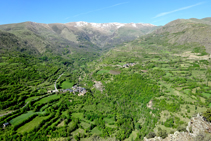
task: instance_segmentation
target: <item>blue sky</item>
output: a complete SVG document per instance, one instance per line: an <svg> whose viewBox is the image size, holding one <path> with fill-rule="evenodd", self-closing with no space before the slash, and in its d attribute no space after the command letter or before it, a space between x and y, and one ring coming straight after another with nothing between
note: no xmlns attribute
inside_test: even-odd
<svg viewBox="0 0 211 141"><path fill-rule="evenodd" d="M65 23L78 21L82 21L100 23L120 22L121 23L150 23L156 25L164 25L173 20L180 18L186 19L191 18L200 18L211 17L211 1L189 0L108 0L104 1L96 0L0 0L0 24L17 23L21 22L30 21L41 23Z"/></svg>

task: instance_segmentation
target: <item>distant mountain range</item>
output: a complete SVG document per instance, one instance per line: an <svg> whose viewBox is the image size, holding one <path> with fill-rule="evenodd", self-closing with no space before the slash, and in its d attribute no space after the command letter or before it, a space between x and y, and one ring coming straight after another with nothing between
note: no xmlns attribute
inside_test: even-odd
<svg viewBox="0 0 211 141"><path fill-rule="evenodd" d="M66 52L72 53L75 52L100 52L106 50L124 42L131 41L144 35L165 35L168 41L166 42L173 44L197 43L205 47L207 52L211 54L211 42L210 38L211 34L211 18L197 19L191 18L193 19L181 19L175 20L169 23L164 26L156 26L151 24L135 23L98 23L78 22L74 22L62 24L61 23L47 24L31 22L26 22L14 24L10 24L0 25L0 33L1 37L6 36L11 37L16 39L17 45L19 49L26 48L21 50L29 49L34 52L43 54L44 53L63 54Z"/></svg>
<svg viewBox="0 0 211 141"><path fill-rule="evenodd" d="M124 24L122 23L96 23L78 22L75 22L71 23L63 24L63 29L66 28L67 28L73 32L75 31L75 34L79 36L83 33L84 34L88 36L91 42L99 46L100 47L108 47L113 45L118 44L122 42L134 40L136 38L146 34L150 33L154 30L158 28L157 26L151 24L133 23ZM52 28L58 27L60 25L52 24ZM64 34L60 34L62 35L66 38L67 38ZM61 30L61 25L60 28ZM77 30L77 34L76 32Z"/></svg>
<svg viewBox="0 0 211 141"><path fill-rule="evenodd" d="M53 52L58 53L64 52L64 48L68 49L71 52L82 49L84 51L103 50L107 48L110 48L116 45L124 42L133 40L143 35L150 33L160 27L151 24L133 23L124 24L122 23L96 23L78 22L74 22L63 24L59 23L51 24L46 24L31 22L26 22L22 23L1 25L0 26L0 30L13 34L28 46L31 46L40 53L49 52L49 51Z"/></svg>

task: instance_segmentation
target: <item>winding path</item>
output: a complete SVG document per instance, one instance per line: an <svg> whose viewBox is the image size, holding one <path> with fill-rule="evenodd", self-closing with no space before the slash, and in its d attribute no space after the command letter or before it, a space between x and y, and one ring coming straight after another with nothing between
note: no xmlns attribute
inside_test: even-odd
<svg viewBox="0 0 211 141"><path fill-rule="evenodd" d="M56 83L58 80L63 74L63 72L57 79L54 84L55 90L55 92L58 92L58 90L56 86Z"/></svg>
<svg viewBox="0 0 211 141"><path fill-rule="evenodd" d="M10 111L10 112L3 114L0 115L1 118L3 116L11 113L15 111Z"/></svg>

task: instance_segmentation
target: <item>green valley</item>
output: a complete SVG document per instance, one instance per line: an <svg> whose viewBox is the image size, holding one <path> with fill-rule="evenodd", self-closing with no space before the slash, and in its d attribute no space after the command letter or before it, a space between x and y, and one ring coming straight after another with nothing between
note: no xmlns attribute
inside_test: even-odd
<svg viewBox="0 0 211 141"><path fill-rule="evenodd" d="M40 24L36 29L26 28L29 23L22 23L17 25L0 25L0 29L5 30L0 32L0 85L0 110L0 124L9 123L4 128L0 128L0 140L82 140L86 141L99 140L143 140L157 136L164 138L177 131L188 133L192 133L195 129L187 130L188 122L199 113L206 118L206 122L210 122L211 116L210 112L211 104L211 61L209 39L211 32L204 34L204 30L211 31L211 26L208 18L199 20L194 19L184 20L177 20L155 30L155 28L145 29L144 33L149 34L137 33L133 28L129 28L118 29L117 33L125 42L116 42L120 40L106 39L112 43L104 47L99 45L99 38L96 39L90 38L81 33L78 37L80 44L76 44L74 36L68 32L64 32L66 25L53 24L49 27ZM197 140L201 137L202 133L200 133L190 139ZM203 136L210 139L210 132L204 132ZM126 40L125 34L132 34L131 40ZM35 32L39 26L44 32ZM89 29L84 28L83 30L100 34ZM136 39L134 32L141 36ZM30 23L30 27L34 24L38 23ZM207 40L203 42L201 40L206 38Z"/></svg>

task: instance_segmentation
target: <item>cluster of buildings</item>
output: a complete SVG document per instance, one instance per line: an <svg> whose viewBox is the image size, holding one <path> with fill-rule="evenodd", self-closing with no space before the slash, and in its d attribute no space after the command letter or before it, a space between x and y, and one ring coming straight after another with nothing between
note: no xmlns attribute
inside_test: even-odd
<svg viewBox="0 0 211 141"><path fill-rule="evenodd" d="M77 91L78 92L78 96L82 96L88 91L86 89L82 87L79 87L76 85L71 88L73 89L62 89L55 91L57 90L49 90L48 93L62 92L63 93L67 92L74 93L74 95Z"/></svg>
<svg viewBox="0 0 211 141"><path fill-rule="evenodd" d="M64 92L62 93L68 92L72 93L74 91L71 89L61 89L60 92Z"/></svg>
<svg viewBox="0 0 211 141"><path fill-rule="evenodd" d="M137 63L128 63L124 65L123 64L123 68L127 68L128 67L133 66Z"/></svg>

